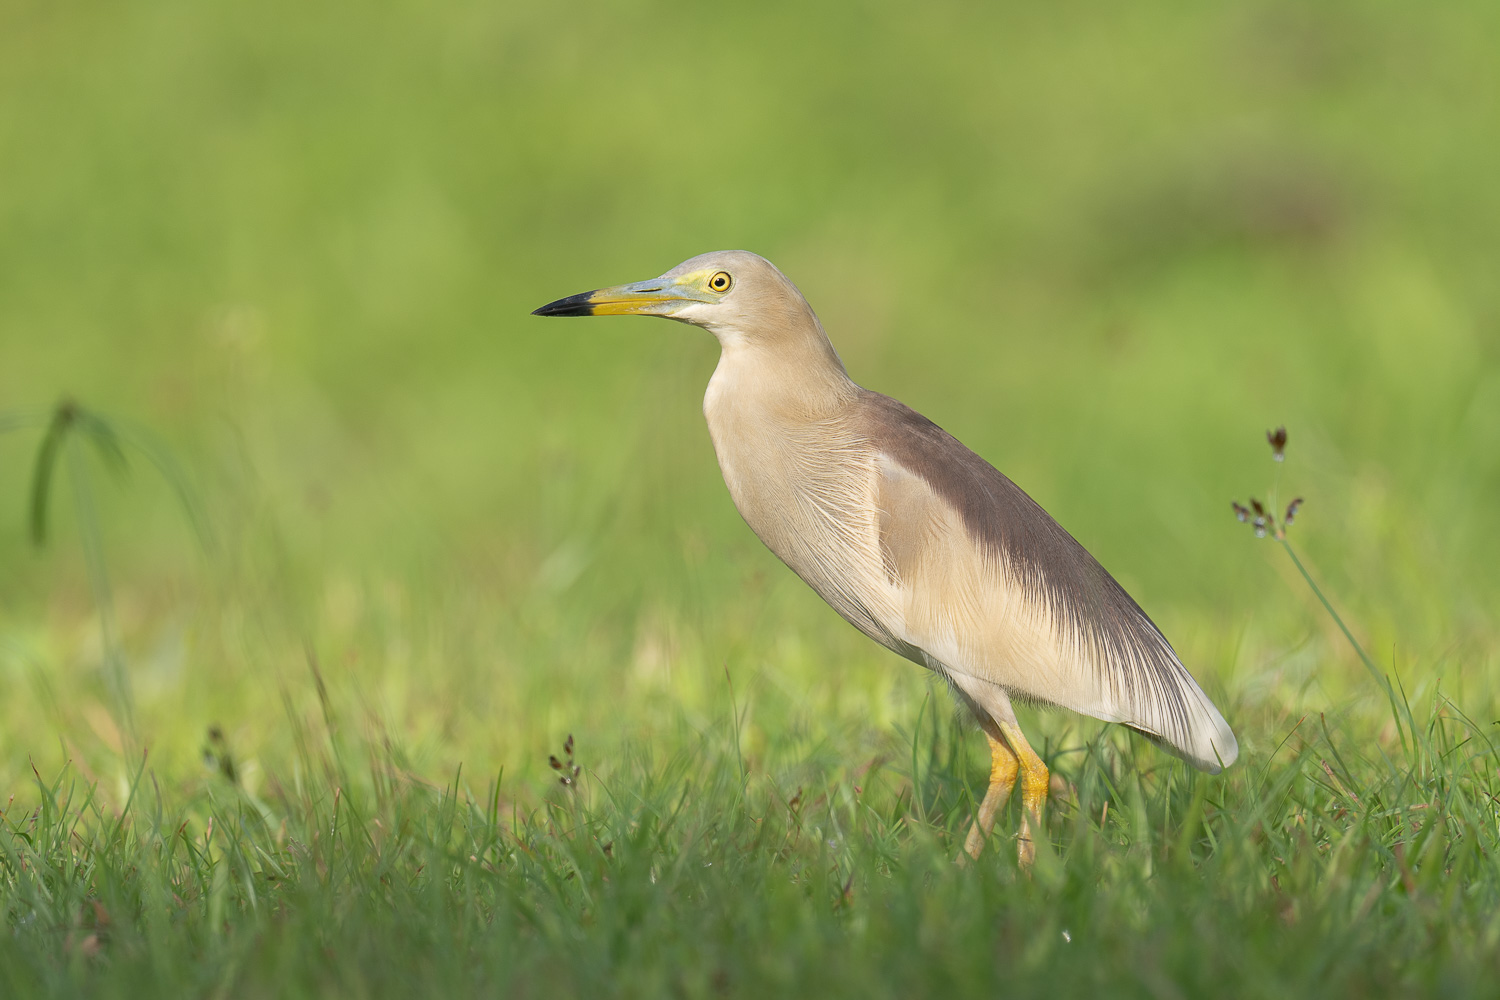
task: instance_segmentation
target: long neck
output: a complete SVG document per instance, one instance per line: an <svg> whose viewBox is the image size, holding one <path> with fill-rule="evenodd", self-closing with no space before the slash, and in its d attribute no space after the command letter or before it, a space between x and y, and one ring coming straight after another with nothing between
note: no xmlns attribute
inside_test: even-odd
<svg viewBox="0 0 1500 1000"><path fill-rule="evenodd" d="M815 420L847 405L859 392L811 309L801 302L801 314L770 328L746 329L728 323L711 330L721 343L721 358L710 384L706 406L715 403L735 409L760 411L762 418L792 422Z"/></svg>

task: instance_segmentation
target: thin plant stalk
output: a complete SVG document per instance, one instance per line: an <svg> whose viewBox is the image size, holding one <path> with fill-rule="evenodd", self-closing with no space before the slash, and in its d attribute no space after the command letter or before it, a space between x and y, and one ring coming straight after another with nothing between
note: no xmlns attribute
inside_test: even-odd
<svg viewBox="0 0 1500 1000"><path fill-rule="evenodd" d="M1282 546L1313 592L1318 598L1327 612L1340 629L1368 672L1383 689L1387 695L1398 730L1401 730L1401 717L1405 715L1414 740L1416 736L1415 723L1408 704L1404 706L1404 700L1398 701L1395 691L1388 677L1379 670L1332 605L1281 532L1276 539Z"/></svg>
<svg viewBox="0 0 1500 1000"><path fill-rule="evenodd" d="M1356 639L1341 617L1324 594L1284 536L1277 539L1312 590L1334 621L1339 627L1369 673L1390 691L1389 681L1381 673Z"/></svg>

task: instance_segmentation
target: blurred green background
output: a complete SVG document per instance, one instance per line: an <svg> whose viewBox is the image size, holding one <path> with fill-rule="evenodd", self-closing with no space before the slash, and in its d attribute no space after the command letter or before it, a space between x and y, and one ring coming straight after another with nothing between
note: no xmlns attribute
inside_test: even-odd
<svg viewBox="0 0 1500 1000"><path fill-rule="evenodd" d="M192 481L206 527L202 541L170 488L138 454L124 480L88 463L134 722L112 694L72 487L59 481L48 548L27 541L26 502L40 426L0 434L0 790L69 759L114 776L132 724L161 772L192 781L206 729L218 724L249 767L287 757L286 711L312 711L311 649L336 701L408 746L416 770L548 777L544 754L576 730L594 754L726 711L729 675L751 706L749 740L802 718L810 744L911 726L929 687L922 671L868 644L782 568L741 523L722 485L698 409L718 349L700 330L644 320L542 321L528 310L563 294L655 275L697 252L745 247L771 258L805 291L857 381L906 401L951 431L1030 491L1133 590L1256 753L1281 737L1274 720L1372 694L1356 662L1276 551L1230 517L1229 499L1265 494L1274 474L1262 433L1285 422L1292 437L1280 495L1307 497L1293 536L1371 651L1414 691L1440 684L1478 719L1497 712L1500 578L1500 66L1496 4L861 4L255 4L9 0L0 9L0 412L41 415L63 396L161 438ZM1054 736L1079 723L1049 715L1029 723Z"/></svg>

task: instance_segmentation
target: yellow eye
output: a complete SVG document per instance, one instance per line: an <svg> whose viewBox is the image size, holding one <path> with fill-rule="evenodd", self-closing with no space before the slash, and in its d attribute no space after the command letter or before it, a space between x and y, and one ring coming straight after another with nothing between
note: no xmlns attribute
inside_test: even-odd
<svg viewBox="0 0 1500 1000"><path fill-rule="evenodd" d="M721 271L714 274L708 281L708 287L717 292L724 292L728 290L732 282L731 276L726 272Z"/></svg>

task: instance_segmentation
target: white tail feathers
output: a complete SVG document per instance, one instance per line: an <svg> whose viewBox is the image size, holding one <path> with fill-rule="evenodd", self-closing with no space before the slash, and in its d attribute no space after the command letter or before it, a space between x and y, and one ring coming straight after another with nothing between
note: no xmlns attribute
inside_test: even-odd
<svg viewBox="0 0 1500 1000"><path fill-rule="evenodd" d="M1164 750L1209 773L1218 773L1235 762L1239 750L1237 740L1225 719L1188 673L1178 664L1176 680L1180 700L1176 700L1177 710L1170 719L1160 709L1160 703L1143 706L1134 706L1137 710L1119 722L1149 738Z"/></svg>

